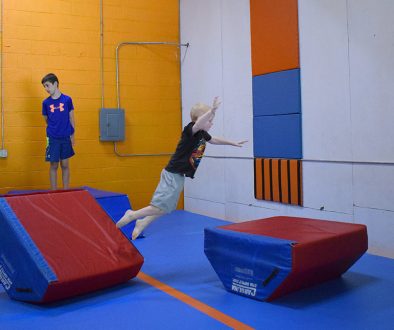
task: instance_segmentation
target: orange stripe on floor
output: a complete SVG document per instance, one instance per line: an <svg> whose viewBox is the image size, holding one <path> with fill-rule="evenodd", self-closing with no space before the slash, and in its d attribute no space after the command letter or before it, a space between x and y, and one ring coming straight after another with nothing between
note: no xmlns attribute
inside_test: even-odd
<svg viewBox="0 0 394 330"><path fill-rule="evenodd" d="M137 278L160 290L181 301L224 324L234 329L246 330L255 329L223 313L193 298L171 287L164 283L159 281L152 277L142 272L138 273Z"/></svg>

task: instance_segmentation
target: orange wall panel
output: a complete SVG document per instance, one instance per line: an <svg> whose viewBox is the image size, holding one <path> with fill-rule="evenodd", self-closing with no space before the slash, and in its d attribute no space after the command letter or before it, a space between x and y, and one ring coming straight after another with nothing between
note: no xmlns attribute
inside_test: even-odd
<svg viewBox="0 0 394 330"><path fill-rule="evenodd" d="M251 37L252 71L253 76L280 71L299 68L299 48L298 25L298 13L297 0L250 0Z"/></svg>

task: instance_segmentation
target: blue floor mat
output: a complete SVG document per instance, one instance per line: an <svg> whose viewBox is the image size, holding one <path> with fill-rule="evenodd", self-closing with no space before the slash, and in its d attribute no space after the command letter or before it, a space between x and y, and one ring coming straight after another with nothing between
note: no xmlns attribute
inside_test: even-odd
<svg viewBox="0 0 394 330"><path fill-rule="evenodd" d="M228 292L224 288L203 252L204 239L203 234L204 228L226 224L227 222L183 211L176 211L157 220L145 230L146 238L133 242L145 258L142 271L162 282L256 329L379 329L391 329L394 322L394 260L366 254L346 273L340 278L317 286L296 292L270 303L257 301ZM10 300L1 287L0 292L0 330L61 330L65 329L82 330L93 329L97 330L126 329L230 329L222 323L136 278L126 284L48 306L33 305Z"/></svg>

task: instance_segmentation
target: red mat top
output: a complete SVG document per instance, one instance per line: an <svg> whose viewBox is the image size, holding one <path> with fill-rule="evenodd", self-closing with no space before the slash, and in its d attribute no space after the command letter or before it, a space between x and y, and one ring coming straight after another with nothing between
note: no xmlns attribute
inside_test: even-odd
<svg viewBox="0 0 394 330"><path fill-rule="evenodd" d="M265 219L256 220L222 226L218 228L234 231L247 233L295 241L299 243L305 243L322 240L336 236L356 231L364 231L366 227L363 225L341 222L294 217L278 216Z"/></svg>

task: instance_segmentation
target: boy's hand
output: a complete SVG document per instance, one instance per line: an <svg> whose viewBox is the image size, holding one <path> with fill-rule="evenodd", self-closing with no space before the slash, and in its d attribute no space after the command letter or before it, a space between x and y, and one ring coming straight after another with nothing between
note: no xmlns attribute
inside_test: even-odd
<svg viewBox="0 0 394 330"><path fill-rule="evenodd" d="M248 140L243 140L245 141L235 142L233 145L237 147L242 147L243 145L244 144L248 142Z"/></svg>
<svg viewBox="0 0 394 330"><path fill-rule="evenodd" d="M220 105L221 103L221 101L220 101L218 96L217 95L214 99L211 111L212 111L214 114Z"/></svg>
<svg viewBox="0 0 394 330"><path fill-rule="evenodd" d="M75 140L74 135L71 135L70 137L72 145L73 147L75 144Z"/></svg>

